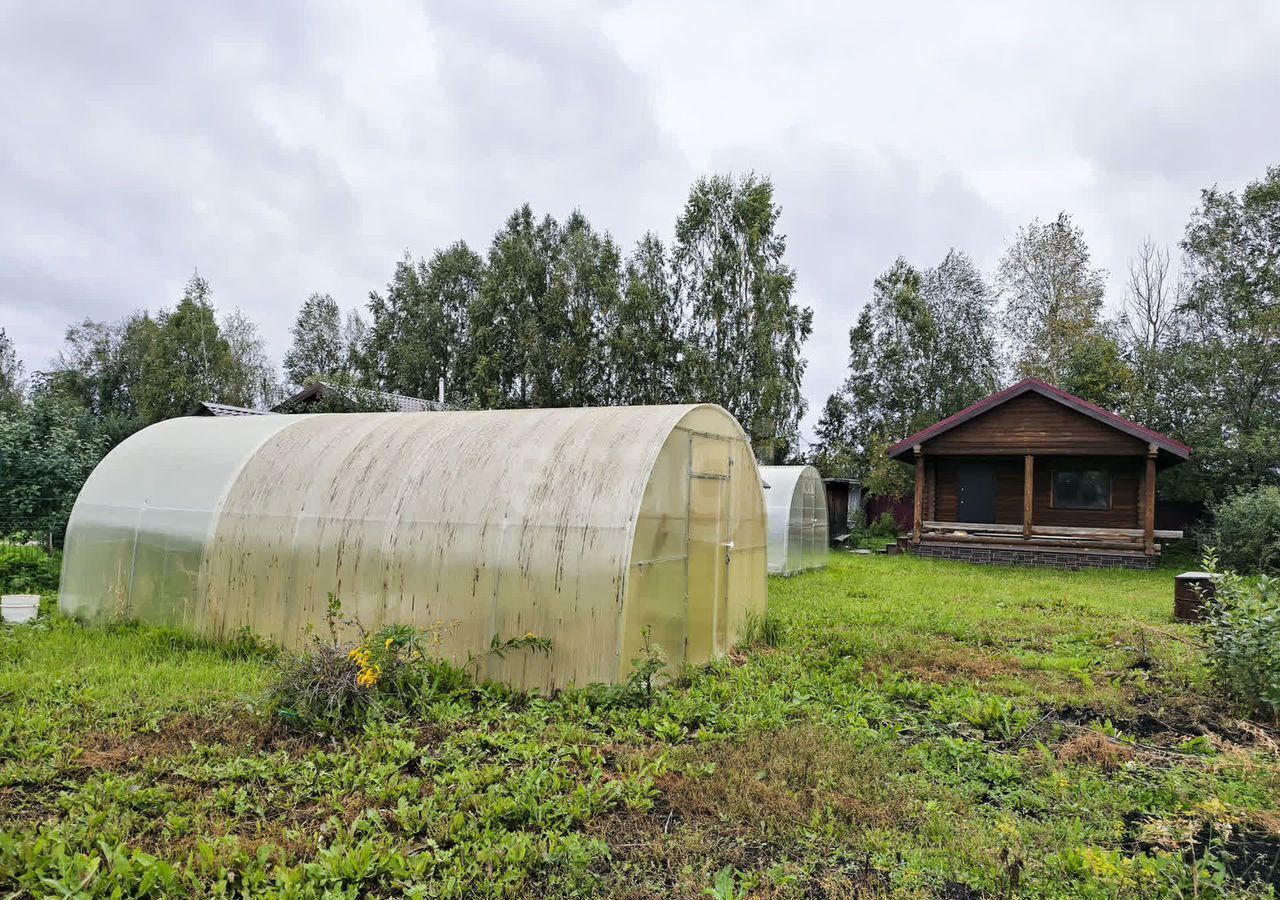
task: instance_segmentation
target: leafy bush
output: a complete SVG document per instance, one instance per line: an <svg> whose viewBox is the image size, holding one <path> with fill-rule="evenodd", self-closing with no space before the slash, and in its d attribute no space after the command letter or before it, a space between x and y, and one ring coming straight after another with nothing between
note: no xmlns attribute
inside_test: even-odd
<svg viewBox="0 0 1280 900"><path fill-rule="evenodd" d="M0 593L31 593L42 594L55 593L58 589L61 564L61 553L49 554L42 547L0 543Z"/></svg>
<svg viewBox="0 0 1280 900"><path fill-rule="evenodd" d="M869 536L891 540L896 539L899 535L899 530L898 525L891 512L886 510L875 523L871 524L868 529Z"/></svg>
<svg viewBox="0 0 1280 900"><path fill-rule="evenodd" d="M855 519L847 546L852 547L862 547L870 549L877 549L895 541L899 535L898 525L891 512L885 511L878 520L869 523L860 518Z"/></svg>
<svg viewBox="0 0 1280 900"><path fill-rule="evenodd" d="M1230 497L1216 507L1213 544L1224 567L1238 573L1280 575L1280 487L1266 486Z"/></svg>
<svg viewBox="0 0 1280 900"><path fill-rule="evenodd" d="M504 642L495 637L486 652L470 655L465 666L460 667L434 657L447 625L423 629L396 623L369 634L353 621L361 637L356 641L341 641L338 636L339 602L331 596L328 614L328 640L316 636L309 651L285 656L265 700L268 711L295 730L332 734L359 728L375 713L385 716L402 716L436 698L452 695L473 686L471 667L487 657L527 648L547 653L552 643L531 633Z"/></svg>
<svg viewBox="0 0 1280 900"><path fill-rule="evenodd" d="M1210 642L1209 659L1218 680L1230 695L1254 711L1280 718L1280 578L1264 575L1245 577L1229 571L1218 572L1218 560L1209 552L1204 561L1205 570L1217 573L1215 596L1206 602L1206 617Z"/></svg>
<svg viewBox="0 0 1280 900"><path fill-rule="evenodd" d="M655 693L660 684L671 681L668 671L668 657L662 647L652 641L650 625L643 629L643 645L638 656L632 658L630 671L626 679L620 684L593 683L580 690L580 694L592 709L615 709L631 707L650 708L653 704ZM571 695L577 692L571 688L567 693Z"/></svg>

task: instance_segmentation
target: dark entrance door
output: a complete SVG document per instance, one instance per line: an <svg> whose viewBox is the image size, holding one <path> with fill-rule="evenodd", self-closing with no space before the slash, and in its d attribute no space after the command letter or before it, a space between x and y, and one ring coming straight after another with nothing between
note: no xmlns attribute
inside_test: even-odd
<svg viewBox="0 0 1280 900"><path fill-rule="evenodd" d="M958 469L958 521L970 523L995 523L995 505L996 495L994 466L989 463L962 463Z"/></svg>

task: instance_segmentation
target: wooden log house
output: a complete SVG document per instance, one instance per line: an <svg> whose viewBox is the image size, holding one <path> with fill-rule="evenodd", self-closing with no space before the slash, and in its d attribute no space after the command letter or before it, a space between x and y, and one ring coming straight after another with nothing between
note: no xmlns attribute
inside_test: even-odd
<svg viewBox="0 0 1280 900"><path fill-rule="evenodd" d="M1183 532L1155 530L1155 495L1157 471L1188 459L1191 448L1041 381L1027 378L891 446L890 458L915 466L913 525L907 549L919 555L987 562L1040 564L1070 567L1150 567L1158 557L1162 540L1180 538Z"/></svg>

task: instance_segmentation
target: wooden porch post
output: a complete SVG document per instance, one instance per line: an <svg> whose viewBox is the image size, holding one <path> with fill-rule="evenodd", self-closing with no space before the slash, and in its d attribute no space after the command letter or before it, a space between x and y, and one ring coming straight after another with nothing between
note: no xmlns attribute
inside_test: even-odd
<svg viewBox="0 0 1280 900"><path fill-rule="evenodd" d="M1023 538L1028 541L1031 537L1033 518L1034 456L1029 453L1024 456L1023 524Z"/></svg>
<svg viewBox="0 0 1280 900"><path fill-rule="evenodd" d="M925 487L925 474L923 449L921 445L915 445L914 449L915 459L915 479L912 542L916 544L920 544L923 528L923 506Z"/></svg>
<svg viewBox="0 0 1280 900"><path fill-rule="evenodd" d="M1154 532L1156 481L1156 461L1158 450L1157 446L1153 443L1148 446L1144 481L1143 530L1143 544L1145 554L1149 556L1154 555Z"/></svg>

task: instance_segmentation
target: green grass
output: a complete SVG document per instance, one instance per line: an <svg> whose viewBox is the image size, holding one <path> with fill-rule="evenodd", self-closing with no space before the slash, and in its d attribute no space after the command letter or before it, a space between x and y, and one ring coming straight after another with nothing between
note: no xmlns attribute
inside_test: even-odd
<svg viewBox="0 0 1280 900"><path fill-rule="evenodd" d="M651 707L612 704L589 690L531 699L492 687L459 691L398 722L372 722L360 735L334 740L282 734L249 708L270 681L271 663L156 629L89 630L63 620L0 630L0 895L562 896L671 897L1272 896L1280 837L1280 764L1273 732L1239 721L1212 692L1193 627L1171 623L1171 573L1061 572L974 567L913 559L839 555L826 571L771 581L770 616L753 624L750 645L658 692Z"/></svg>

